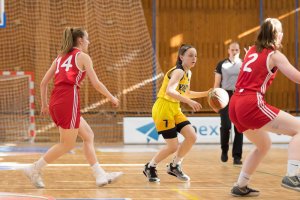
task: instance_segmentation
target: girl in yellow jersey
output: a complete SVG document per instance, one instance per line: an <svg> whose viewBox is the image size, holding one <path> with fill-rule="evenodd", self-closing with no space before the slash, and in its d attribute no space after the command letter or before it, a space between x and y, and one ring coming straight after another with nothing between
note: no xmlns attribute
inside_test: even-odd
<svg viewBox="0 0 300 200"><path fill-rule="evenodd" d="M195 92L189 90L190 85L191 73L190 69L195 66L197 59L197 51L193 46L184 44L179 49L176 66L169 70L164 77L163 83L157 96L158 96L152 110L152 116L154 120L158 134L162 135L166 142L166 146L157 153L150 162L146 164L143 172L150 182L159 182L160 180L157 175L156 170L157 164L175 152L175 157L171 163L167 165L167 173L174 176L183 181L189 181L190 179L181 169L181 163L184 157L190 150L192 146L196 141L197 137L194 129L191 125L187 118L181 111L180 102L186 103L192 108L194 112L198 111L203 107L197 102L191 99L196 98L207 97L209 91L201 92ZM184 136L184 140L180 145L177 136L178 131Z"/></svg>

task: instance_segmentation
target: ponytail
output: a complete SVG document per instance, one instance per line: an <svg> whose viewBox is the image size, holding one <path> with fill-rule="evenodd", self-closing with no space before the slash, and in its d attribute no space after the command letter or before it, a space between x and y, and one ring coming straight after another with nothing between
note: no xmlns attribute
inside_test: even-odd
<svg viewBox="0 0 300 200"><path fill-rule="evenodd" d="M273 50L279 49L282 47L281 42L282 41L278 42L277 39L278 34L282 33L282 27L281 23L278 19L274 18L267 18L263 23L260 28L260 30L256 40L255 43L256 48L258 52L261 52L264 48L269 49L275 49Z"/></svg>
<svg viewBox="0 0 300 200"><path fill-rule="evenodd" d="M61 49L60 47L60 52L59 54L63 55L69 53L77 44L77 39L80 38L78 37L83 38L85 30L82 28L80 28L66 27L63 33L62 42Z"/></svg>

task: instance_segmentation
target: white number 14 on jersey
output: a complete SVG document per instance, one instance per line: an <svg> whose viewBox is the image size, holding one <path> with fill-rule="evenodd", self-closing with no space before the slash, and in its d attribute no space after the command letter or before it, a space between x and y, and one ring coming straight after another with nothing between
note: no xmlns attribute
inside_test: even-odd
<svg viewBox="0 0 300 200"><path fill-rule="evenodd" d="M65 68L65 71L69 71L69 70L72 66L71 62L72 60L73 55L70 55L61 66L63 68ZM57 66L56 73L60 72L59 71L60 61L61 63L61 56L57 61Z"/></svg>

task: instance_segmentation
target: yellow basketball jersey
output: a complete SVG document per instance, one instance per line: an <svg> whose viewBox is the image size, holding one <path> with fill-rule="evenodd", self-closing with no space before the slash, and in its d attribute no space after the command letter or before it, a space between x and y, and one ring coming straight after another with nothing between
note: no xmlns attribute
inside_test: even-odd
<svg viewBox="0 0 300 200"><path fill-rule="evenodd" d="M166 89L168 85L170 78L170 74L176 69L180 69L184 70L182 66L175 66L168 71L164 77L164 79L161 87L157 96L157 97L166 99L167 100L174 102L179 102L179 101L171 97L166 94ZM180 81L176 89L181 95L185 96L185 94L188 89L190 84L191 73L190 69L188 72L186 72Z"/></svg>

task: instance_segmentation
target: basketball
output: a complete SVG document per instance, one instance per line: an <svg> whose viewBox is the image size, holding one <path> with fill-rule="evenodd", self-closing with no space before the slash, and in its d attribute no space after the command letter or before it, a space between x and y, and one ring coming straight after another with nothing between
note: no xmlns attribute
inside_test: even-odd
<svg viewBox="0 0 300 200"><path fill-rule="evenodd" d="M223 89L221 88L215 88L211 90L208 95L208 102L210 107L216 112L217 112L221 109L227 106L227 105L229 101L229 96L227 92Z"/></svg>

